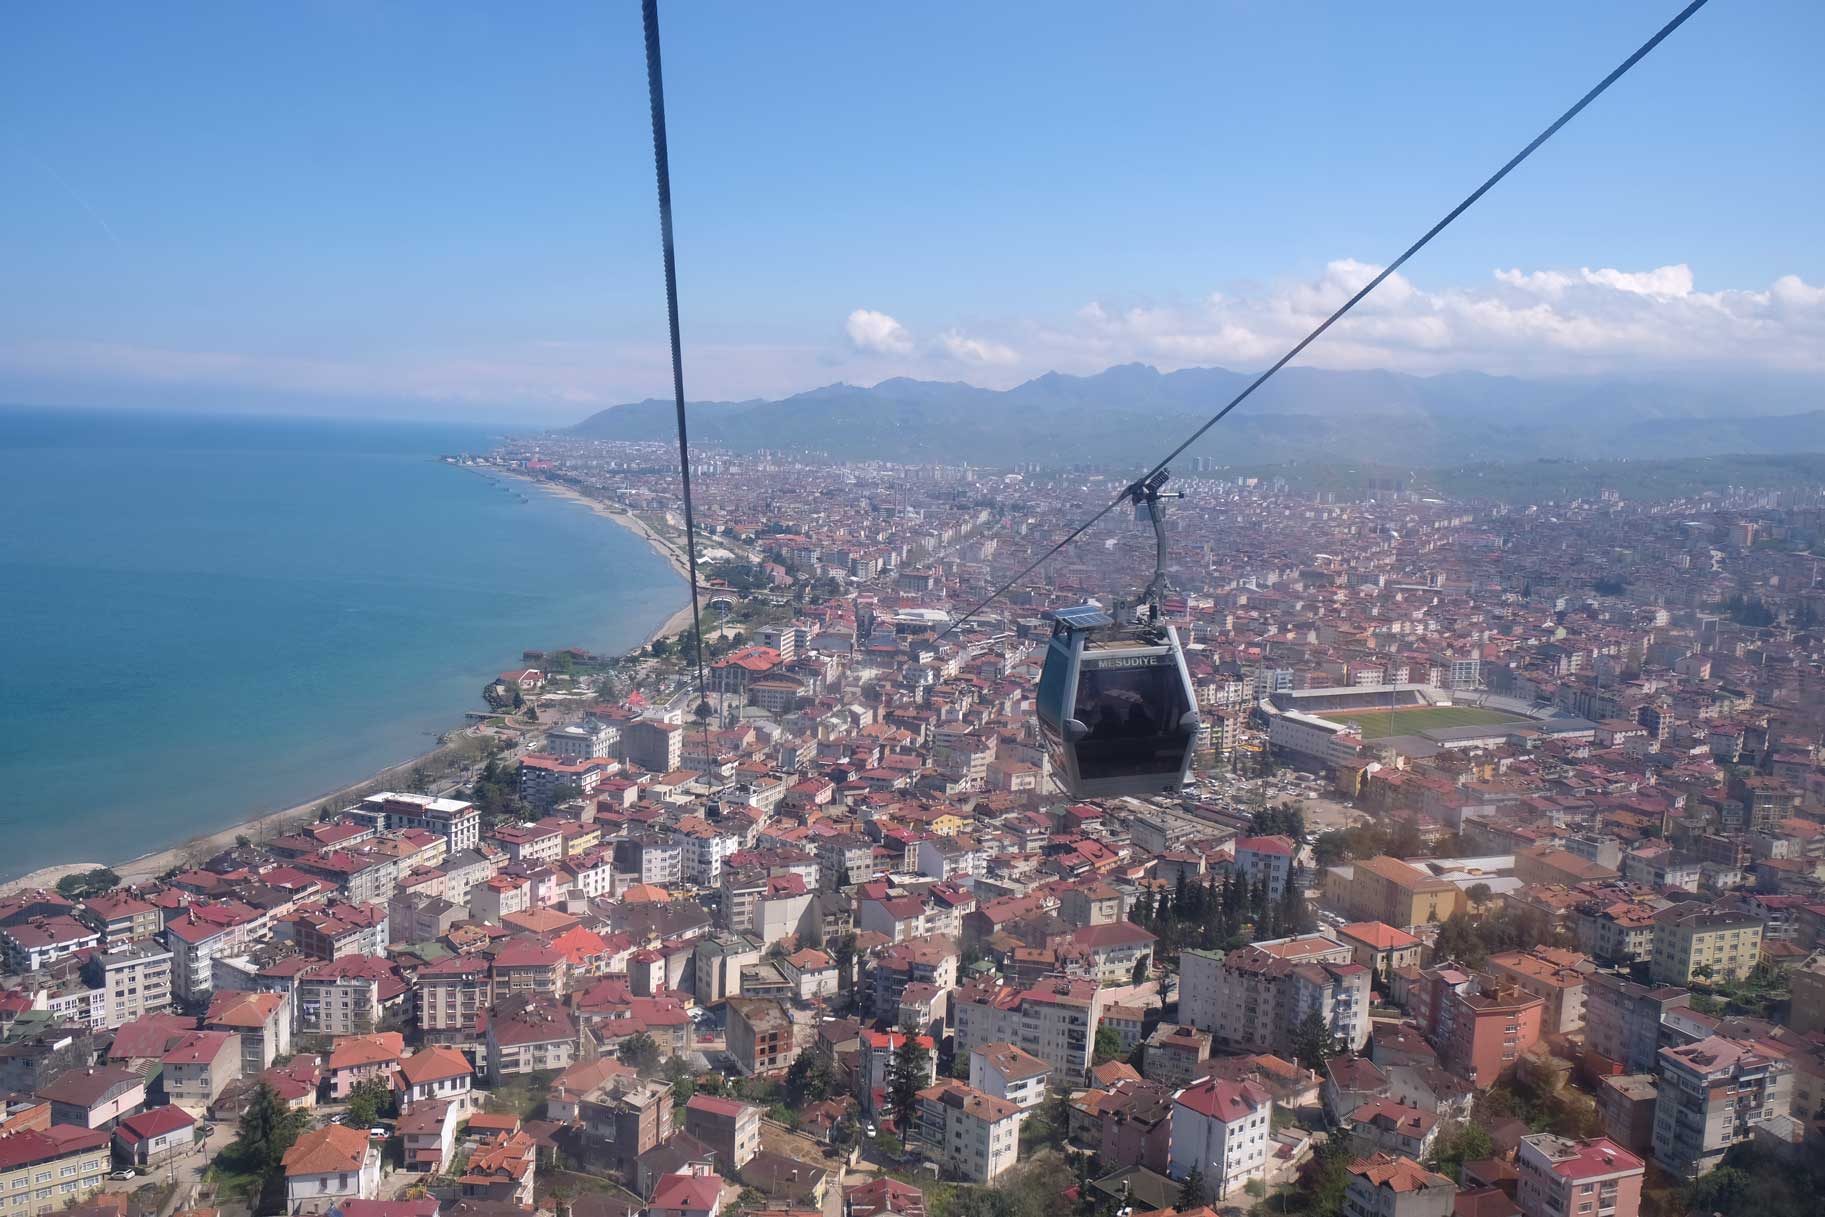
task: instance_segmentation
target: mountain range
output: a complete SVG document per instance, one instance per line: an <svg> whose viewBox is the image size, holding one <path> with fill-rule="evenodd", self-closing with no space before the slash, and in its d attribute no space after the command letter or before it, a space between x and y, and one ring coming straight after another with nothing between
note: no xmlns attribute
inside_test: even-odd
<svg viewBox="0 0 1825 1217"><path fill-rule="evenodd" d="M1532 379L1457 372L1425 377L1392 372L1286 368L1186 453L1241 467L1308 460L1372 462L1417 467L1561 457L1604 459L1825 451L1825 387L1803 378ZM1255 374L1220 368L1193 368L1164 373L1143 364L1127 364L1088 377L1049 373L1002 391L960 383L896 378L868 387L834 384L777 400L690 403L692 443L738 451L814 451L837 458L1059 465L1135 464L1158 458L1247 385ZM628 441L664 441L675 436L673 403L650 399L604 409L567 430L572 435Z"/></svg>

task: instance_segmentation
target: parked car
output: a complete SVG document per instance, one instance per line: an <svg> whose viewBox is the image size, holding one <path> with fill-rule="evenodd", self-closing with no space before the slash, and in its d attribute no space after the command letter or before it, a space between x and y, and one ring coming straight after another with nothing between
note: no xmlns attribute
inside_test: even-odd
<svg viewBox="0 0 1825 1217"><path fill-rule="evenodd" d="M379 1139L383 1140L387 1138L391 1135L390 1130L384 1127L377 1126L369 1128L368 1133L370 1139Z"/></svg>
<svg viewBox="0 0 1825 1217"><path fill-rule="evenodd" d="M138 1172L132 1168L126 1168L110 1172L106 1178L117 1181L126 1180L130 1180L137 1177Z"/></svg>

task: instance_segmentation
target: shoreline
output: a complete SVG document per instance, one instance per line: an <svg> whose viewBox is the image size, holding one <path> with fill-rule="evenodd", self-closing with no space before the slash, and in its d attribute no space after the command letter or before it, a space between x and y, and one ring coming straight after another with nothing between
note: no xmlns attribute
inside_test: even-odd
<svg viewBox="0 0 1825 1217"><path fill-rule="evenodd" d="M691 585L688 559L676 546L633 513L619 510L568 485L525 475L516 471L490 468L490 472L528 484L556 497L579 504L641 538L653 551L663 558L686 585L686 602L646 636L642 646L650 645L654 641L689 628L692 624Z"/></svg>
<svg viewBox="0 0 1825 1217"><path fill-rule="evenodd" d="M195 863L232 846L240 835L260 842L316 819L324 806L334 801L355 798L384 789L438 758L447 749L466 739L502 738L482 725L465 721L430 749L356 780L290 806L247 816L221 829L200 833L121 861L60 863L44 866L17 877L0 880L0 896L26 890L52 889L62 877L104 867L115 871L123 886L148 882L176 866ZM631 652L691 626L688 563L668 541L631 513L618 512L572 488L504 470L493 469L489 472L523 481L551 494L588 506L593 513L641 537L686 582L687 598L682 608L673 612Z"/></svg>

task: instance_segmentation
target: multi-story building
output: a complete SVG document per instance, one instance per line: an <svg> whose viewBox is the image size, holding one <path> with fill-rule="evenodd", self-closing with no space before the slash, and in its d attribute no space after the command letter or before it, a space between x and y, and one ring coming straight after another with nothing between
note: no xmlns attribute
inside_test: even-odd
<svg viewBox="0 0 1825 1217"><path fill-rule="evenodd" d="M613 757L620 740L620 730L614 724L586 718L581 722L560 727L548 732L545 738L545 750L565 760L577 760Z"/></svg>
<svg viewBox="0 0 1825 1217"><path fill-rule="evenodd" d="M1389 980L1396 969L1419 966L1422 955L1422 942L1411 934L1381 922L1371 921L1341 925L1335 931L1337 941L1350 947L1353 961L1369 969L1373 976Z"/></svg>
<svg viewBox="0 0 1825 1217"><path fill-rule="evenodd" d="M1293 1030L1307 1013L1315 1010L1333 1034L1351 1051L1360 1050L1368 1040L1370 971L1352 959L1352 948L1321 934L1259 942L1222 954L1188 948L1181 953L1180 1017L1185 1023L1210 1032L1219 1047L1290 1054Z"/></svg>
<svg viewBox="0 0 1825 1217"><path fill-rule="evenodd" d="M685 1126L688 1133L717 1153L716 1164L723 1169L739 1172L761 1149L760 1136L761 1107L735 1099L696 1093L685 1105Z"/></svg>
<svg viewBox="0 0 1825 1217"><path fill-rule="evenodd" d="M7 1196L8 1214L30 1214L34 1217L58 1211L91 1195L103 1186L110 1163L110 1131L55 1124L43 1129L25 1129L0 1137L0 1194Z"/></svg>
<svg viewBox="0 0 1825 1217"><path fill-rule="evenodd" d="M612 1074L579 1098L576 1117L592 1161L599 1161L614 1173L632 1178L638 1158L671 1139L674 1132L673 1088L663 1081L648 1081L620 1073Z"/></svg>
<svg viewBox="0 0 1825 1217"><path fill-rule="evenodd" d="M236 956L267 933L267 917L251 907L234 902L193 904L180 915L167 922L164 940L172 952L172 990L175 1000L197 1004L205 1000L215 985L213 963L216 956Z"/></svg>
<svg viewBox="0 0 1825 1217"><path fill-rule="evenodd" d="M1344 1198L1343 1217L1451 1217L1458 1188L1448 1177L1428 1171L1411 1158L1378 1153L1352 1162L1347 1168L1350 1176Z"/></svg>
<svg viewBox="0 0 1825 1217"><path fill-rule="evenodd" d="M1506 952L1489 957L1486 967L1496 977L1541 998L1545 1005L1542 1015L1544 1033L1566 1034L1583 1027L1585 1019L1585 957L1577 952L1541 945L1525 951Z"/></svg>
<svg viewBox="0 0 1825 1217"><path fill-rule="evenodd" d="M1091 1062L1104 993L1096 981L1048 975L1028 990L990 980L973 983L958 990L954 1004L956 1051L963 1053L994 1042L1010 1042L1051 1065L1059 1077L1074 1083L1085 1076Z"/></svg>
<svg viewBox="0 0 1825 1217"><path fill-rule="evenodd" d="M103 946L108 952L116 951L127 944L157 936L163 928L164 919L159 907L123 889L85 898L76 916L101 933Z"/></svg>
<svg viewBox="0 0 1825 1217"><path fill-rule="evenodd" d="M242 1052L241 1076L251 1078L273 1065L278 1058L290 1055L293 1018L290 994L219 991L213 995L203 1024L205 1029L232 1033L238 1036Z"/></svg>
<svg viewBox="0 0 1825 1217"><path fill-rule="evenodd" d="M1597 899L1580 904L1571 913L1580 948L1602 963L1623 966L1652 958L1654 939L1654 908L1642 902Z"/></svg>
<svg viewBox="0 0 1825 1217"><path fill-rule="evenodd" d="M1045 1099L1051 1068L1047 1063L1009 1043L985 1045L972 1051L969 1057L970 1085L979 1091L1012 1102L1023 1109L1034 1107Z"/></svg>
<svg viewBox="0 0 1825 1217"><path fill-rule="evenodd" d="M676 886L683 881L683 850L677 839L655 834L651 834L617 841L615 845L616 866L620 872L637 875L640 883L661 886Z"/></svg>
<svg viewBox="0 0 1825 1217"><path fill-rule="evenodd" d="M1357 921L1374 920L1405 930L1432 922L1442 922L1465 906L1461 890L1452 882L1434 877L1402 861L1383 855L1351 864L1347 881L1334 885L1327 881L1327 896L1334 892L1344 914Z"/></svg>
<svg viewBox="0 0 1825 1217"><path fill-rule="evenodd" d="M487 1071L496 1083L501 1077L541 1071L565 1069L575 1062L585 1043L586 1031L581 1031L570 1011L554 998L537 994L523 994L499 1003L485 1026Z"/></svg>
<svg viewBox="0 0 1825 1217"><path fill-rule="evenodd" d="M314 965L301 972L296 979L297 1020L300 1031L336 1036L372 1033L378 1026L384 1005L405 996L405 984L386 960L368 956L347 956L341 959Z"/></svg>
<svg viewBox="0 0 1825 1217"><path fill-rule="evenodd" d="M792 1024L783 1006L773 999L733 997L726 1001L727 1016L726 1039L728 1051L746 1075L766 1074L785 1068L790 1064L795 1051Z"/></svg>
<svg viewBox="0 0 1825 1217"><path fill-rule="evenodd" d="M1485 982L1480 988L1452 992L1446 1000L1451 1007L1449 1036L1443 1042L1439 1060L1445 1067L1480 1088L1489 1088L1514 1061L1540 1038L1544 1002L1539 997L1511 985Z"/></svg>
<svg viewBox="0 0 1825 1217"><path fill-rule="evenodd" d="M1651 969L1652 980L1663 985L1689 985L1694 979L1733 980L1746 976L1760 960L1763 923L1758 917L1743 911L1718 910L1707 905L1679 904L1656 914Z"/></svg>
<svg viewBox="0 0 1825 1217"><path fill-rule="evenodd" d="M981 1184L991 1183L1018 1161L1019 1128L1024 1112L1017 1104L984 1093L953 1079L946 1079L919 1092L919 1109L916 1127L918 1137L928 1145L933 1156L947 1173Z"/></svg>
<svg viewBox="0 0 1825 1217"><path fill-rule="evenodd" d="M680 848L681 877L683 882L701 887L716 887L721 881L725 860L739 850L742 844L739 837L712 825L699 816L686 816L670 828L669 836Z"/></svg>
<svg viewBox="0 0 1825 1217"><path fill-rule="evenodd" d="M1265 1180L1269 1145L1271 1141L1273 1100L1267 1091L1254 1082L1234 1082L1218 1078L1208 1078L1174 1094L1168 1175L1182 1181L1195 1172L1202 1178L1206 1201L1220 1203L1241 1192L1251 1180Z"/></svg>
<svg viewBox="0 0 1825 1217"><path fill-rule="evenodd" d="M482 1021L491 999L491 973L489 959L476 955L455 955L421 967L415 979L417 1020L426 1043L474 1049L482 1040Z"/></svg>
<svg viewBox="0 0 1825 1217"><path fill-rule="evenodd" d="M1576 1141L1550 1133L1538 1133L1522 1137L1514 1160L1518 1176L1516 1200L1524 1217L1638 1217L1645 1166L1641 1159L1613 1141L1602 1137Z"/></svg>
<svg viewBox="0 0 1825 1217"><path fill-rule="evenodd" d="M565 850L563 833L556 825L545 822L499 825L491 831L490 837L513 862L536 864L556 862L562 858Z"/></svg>
<svg viewBox="0 0 1825 1217"><path fill-rule="evenodd" d="M624 759L652 773L669 773L679 768L683 758L684 730L679 725L652 719L637 719L624 724L621 729L620 750Z"/></svg>
<svg viewBox="0 0 1825 1217"><path fill-rule="evenodd" d="M1268 835L1242 838L1234 842L1235 872L1254 888L1265 885L1269 902L1281 900L1290 877L1298 845L1290 838L1282 835Z"/></svg>
<svg viewBox="0 0 1825 1217"><path fill-rule="evenodd" d="M1686 1045L1663 1048L1659 1054L1660 1072L1653 1139L1655 1160L1670 1173L1691 1178L1715 1168L1732 1145L1751 1139L1756 1126L1775 1116L1788 1114L1793 1083L1791 1062L1763 1053L1749 1044L1718 1036L1711 1036Z"/></svg>
<svg viewBox="0 0 1825 1217"><path fill-rule="evenodd" d="M101 934L90 925L66 914L37 915L0 928L0 948L4 948L4 958L9 970L18 973L34 972L60 960L100 945Z"/></svg>
<svg viewBox="0 0 1825 1217"><path fill-rule="evenodd" d="M447 855L476 849L480 841L481 813L470 803L461 800L417 794L388 792L369 796L346 814L370 823L378 830L420 829L445 837Z"/></svg>
<svg viewBox="0 0 1825 1217"><path fill-rule="evenodd" d="M162 1058L163 1087L171 1103L195 1114L205 1113L225 1088L242 1076L242 1059L240 1038L232 1032L198 1030L187 1033L167 1050Z"/></svg>
<svg viewBox="0 0 1825 1217"><path fill-rule="evenodd" d="M1660 1050L1664 1043L1663 1021L1666 1011L1689 1006L1690 991L1677 986L1647 986L1613 974L1599 972L1586 977L1585 1048L1618 1063L1626 1073L1650 1073L1658 1070Z"/></svg>
<svg viewBox="0 0 1825 1217"><path fill-rule="evenodd" d="M289 1214L317 1217L349 1201L378 1198L381 1172L381 1147L369 1138L366 1131L339 1124L331 1124L303 1133L284 1154L282 1167L286 1181Z"/></svg>
<svg viewBox="0 0 1825 1217"><path fill-rule="evenodd" d="M173 953L150 939L135 939L107 952L92 956L85 967L86 978L102 993L103 1015L101 1026L110 1029L150 1015L166 1013L171 1007Z"/></svg>

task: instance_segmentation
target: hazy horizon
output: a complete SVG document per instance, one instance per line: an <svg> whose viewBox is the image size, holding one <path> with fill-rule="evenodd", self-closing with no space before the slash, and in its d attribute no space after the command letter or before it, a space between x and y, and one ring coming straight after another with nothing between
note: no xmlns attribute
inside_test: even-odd
<svg viewBox="0 0 1825 1217"><path fill-rule="evenodd" d="M1261 367L1669 16L1676 5L1635 0L1596 9L1563 1L1507 12L1418 4L1403 24L1341 2L1294 10L1236 4L1139 12L1020 5L972 15L969 40L944 21L825 4L772 13L730 4L664 9L688 396L739 400L905 376L1006 389L1048 371L1090 375L1112 365ZM0 101L14 119L0 154L15 185L0 202L0 251L13 289L0 304L0 402L463 420L550 427L669 391L638 11L561 5L532 12L459 12L411 2L380 9L261 9L194 3L153 10L29 9L0 53ZM1304 357L1301 366L1556 376L1825 376L1825 222L1815 205L1825 171L1809 156L1825 92L1808 51L1825 31L1825 9L1786 0L1705 10Z"/></svg>

